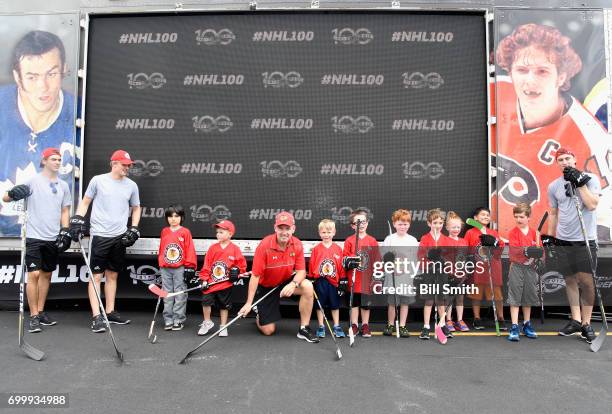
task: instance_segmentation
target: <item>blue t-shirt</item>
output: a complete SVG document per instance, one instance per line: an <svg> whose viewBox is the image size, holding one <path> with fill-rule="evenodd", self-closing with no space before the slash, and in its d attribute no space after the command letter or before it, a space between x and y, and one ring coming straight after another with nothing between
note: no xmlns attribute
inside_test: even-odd
<svg viewBox="0 0 612 414"><path fill-rule="evenodd" d="M0 86L0 193L7 191L17 184L23 183L35 176L40 170L39 164L42 157L42 152L45 148L54 147L60 150L62 157L62 167L60 171L60 178L65 181L72 189L74 158L74 136L75 132L74 115L74 97L66 92L62 92L63 100L59 116L46 130L34 133L21 116L18 106L18 96L17 85ZM20 236L20 227L17 222L18 214L14 203L2 203L0 210L0 236Z"/></svg>

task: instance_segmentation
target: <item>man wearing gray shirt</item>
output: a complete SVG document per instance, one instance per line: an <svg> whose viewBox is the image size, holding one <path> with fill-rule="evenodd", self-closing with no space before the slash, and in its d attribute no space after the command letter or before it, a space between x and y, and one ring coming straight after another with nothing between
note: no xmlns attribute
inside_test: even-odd
<svg viewBox="0 0 612 414"><path fill-rule="evenodd" d="M46 148L42 153L40 165L42 169L40 173L20 185L14 187L3 195L3 202L16 201L27 197L26 250L25 258L28 277L26 290L30 315L28 331L32 333L42 331L41 325L50 326L58 323L44 311L45 304L50 285L51 274L56 268L58 261L58 254L70 248L70 239L67 228L71 203L71 194L67 183L57 177L61 164L61 156L58 148Z"/></svg>
<svg viewBox="0 0 612 414"><path fill-rule="evenodd" d="M574 152L567 148L559 148L554 156L563 175L548 185L548 196L551 209L548 230L549 234L557 238L543 236L542 241L547 245L553 244L559 247L559 269L565 278L566 292L570 306L572 319L564 328L559 331L559 335L566 336L580 335L586 342L591 343L596 337L590 324L595 295L593 272L586 248L585 238L583 234L575 202L572 196L574 191L580 202L581 213L584 219L589 247L596 268L597 262L597 223L596 210L602 190L596 175L582 172L576 169L576 158Z"/></svg>
<svg viewBox="0 0 612 414"><path fill-rule="evenodd" d="M110 165L111 171L105 174L94 176L91 180L74 216L70 220L70 232L73 240L80 240L85 230L85 216L91 203L93 204L90 221L91 226L90 263L96 285L99 292L102 276L106 277L104 291L106 303L105 308L109 323L126 324L131 320L122 318L115 308L115 301L118 273L125 269L125 257L126 247L132 246L140 236L138 228L141 212L138 187L135 182L126 177L133 162L129 154L121 149L112 154ZM93 332L105 332L105 323L100 311L91 278L88 291L93 317L91 328ZM126 227L131 210L131 227Z"/></svg>

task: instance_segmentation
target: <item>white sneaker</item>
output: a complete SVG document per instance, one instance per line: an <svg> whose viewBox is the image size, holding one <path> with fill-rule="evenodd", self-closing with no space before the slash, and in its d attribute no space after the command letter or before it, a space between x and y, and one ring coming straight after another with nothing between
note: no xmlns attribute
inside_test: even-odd
<svg viewBox="0 0 612 414"><path fill-rule="evenodd" d="M227 329L224 328L225 325L220 325L221 330L218 335L220 337L226 337L228 336L228 332Z"/></svg>
<svg viewBox="0 0 612 414"><path fill-rule="evenodd" d="M206 321L203 321L200 326L200 328L197 334L197 335L202 336L206 335L214 325L214 324L215 323L210 320Z"/></svg>

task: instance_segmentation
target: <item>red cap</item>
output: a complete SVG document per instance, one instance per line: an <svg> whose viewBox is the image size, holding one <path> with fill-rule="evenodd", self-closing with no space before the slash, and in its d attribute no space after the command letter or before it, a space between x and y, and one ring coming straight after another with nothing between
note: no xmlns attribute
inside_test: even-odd
<svg viewBox="0 0 612 414"><path fill-rule="evenodd" d="M559 156L567 154L573 156L574 158L576 157L574 152L570 149L565 147L559 147L555 153L555 161Z"/></svg>
<svg viewBox="0 0 612 414"><path fill-rule="evenodd" d="M295 221L293 216L290 212L282 211L276 215L275 222L275 226L284 225L291 226L295 225Z"/></svg>
<svg viewBox="0 0 612 414"><path fill-rule="evenodd" d="M130 156L126 151L122 150L117 150L112 154L111 161L118 161L125 165L131 165L133 162Z"/></svg>
<svg viewBox="0 0 612 414"><path fill-rule="evenodd" d="M235 227L233 223L231 221L227 220L223 220L213 225L213 227L218 228L220 228L228 231L233 235L235 232Z"/></svg>
<svg viewBox="0 0 612 414"><path fill-rule="evenodd" d="M61 156L59 149L51 147L43 150L42 155L42 159L45 159L51 156L52 155L56 155Z"/></svg>

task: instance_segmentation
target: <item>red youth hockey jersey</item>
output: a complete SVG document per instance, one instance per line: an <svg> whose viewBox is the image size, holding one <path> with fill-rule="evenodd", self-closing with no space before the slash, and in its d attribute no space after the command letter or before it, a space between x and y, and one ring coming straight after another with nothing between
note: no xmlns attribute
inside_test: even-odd
<svg viewBox="0 0 612 414"><path fill-rule="evenodd" d="M534 260L527 258L524 254L524 247L536 246L536 231L530 227L526 236L519 227L514 227L509 234L509 257L511 262L522 264L529 264Z"/></svg>
<svg viewBox="0 0 612 414"><path fill-rule="evenodd" d="M341 248L335 243L334 243L328 248L323 245L323 243L319 243L312 249L309 264L309 273L314 279L318 279L320 277L325 277L333 286L337 287L339 279L343 279L346 277L342 262L343 253Z"/></svg>
<svg viewBox="0 0 612 414"><path fill-rule="evenodd" d="M479 266L476 266L473 275L474 279L474 283L482 285L489 285L489 265L494 286L502 286L502 271L501 256L503 248L505 244L499 237L498 233L492 229L486 228L486 233L495 237L499 243L497 248L491 250L492 255L491 257L490 264L485 263L485 259L479 255L479 250L481 246L480 237L483 233L478 228L472 228L465 233L465 240L471 248L470 251L475 256L475 260L482 262L482 267L484 267L484 272L478 272Z"/></svg>
<svg viewBox="0 0 612 414"><path fill-rule="evenodd" d="M366 235L364 238L359 240L359 250L358 254L361 258L362 263L355 273L355 281L354 292L359 293L370 294L371 290L371 286L373 269L373 263L381 260L378 242L371 235ZM344 243L343 253L343 257L355 256L355 234L347 238ZM352 285L352 270L347 272L347 276L349 281L349 289Z"/></svg>
<svg viewBox="0 0 612 414"><path fill-rule="evenodd" d="M161 231L160 241L160 245L158 253L158 261L159 267L176 268L183 266L187 268L197 268L197 258L191 234L187 228L183 227L179 227L176 231L172 231L170 227L166 227Z"/></svg>
<svg viewBox="0 0 612 414"><path fill-rule="evenodd" d="M229 272L232 267L238 267L241 273L246 272L247 263L238 246L231 242L225 248L221 247L221 243L216 243L210 246L206 254L203 266L200 272L200 279L212 283L217 283L209 288L204 292L208 294L233 287L233 283L229 279Z"/></svg>

